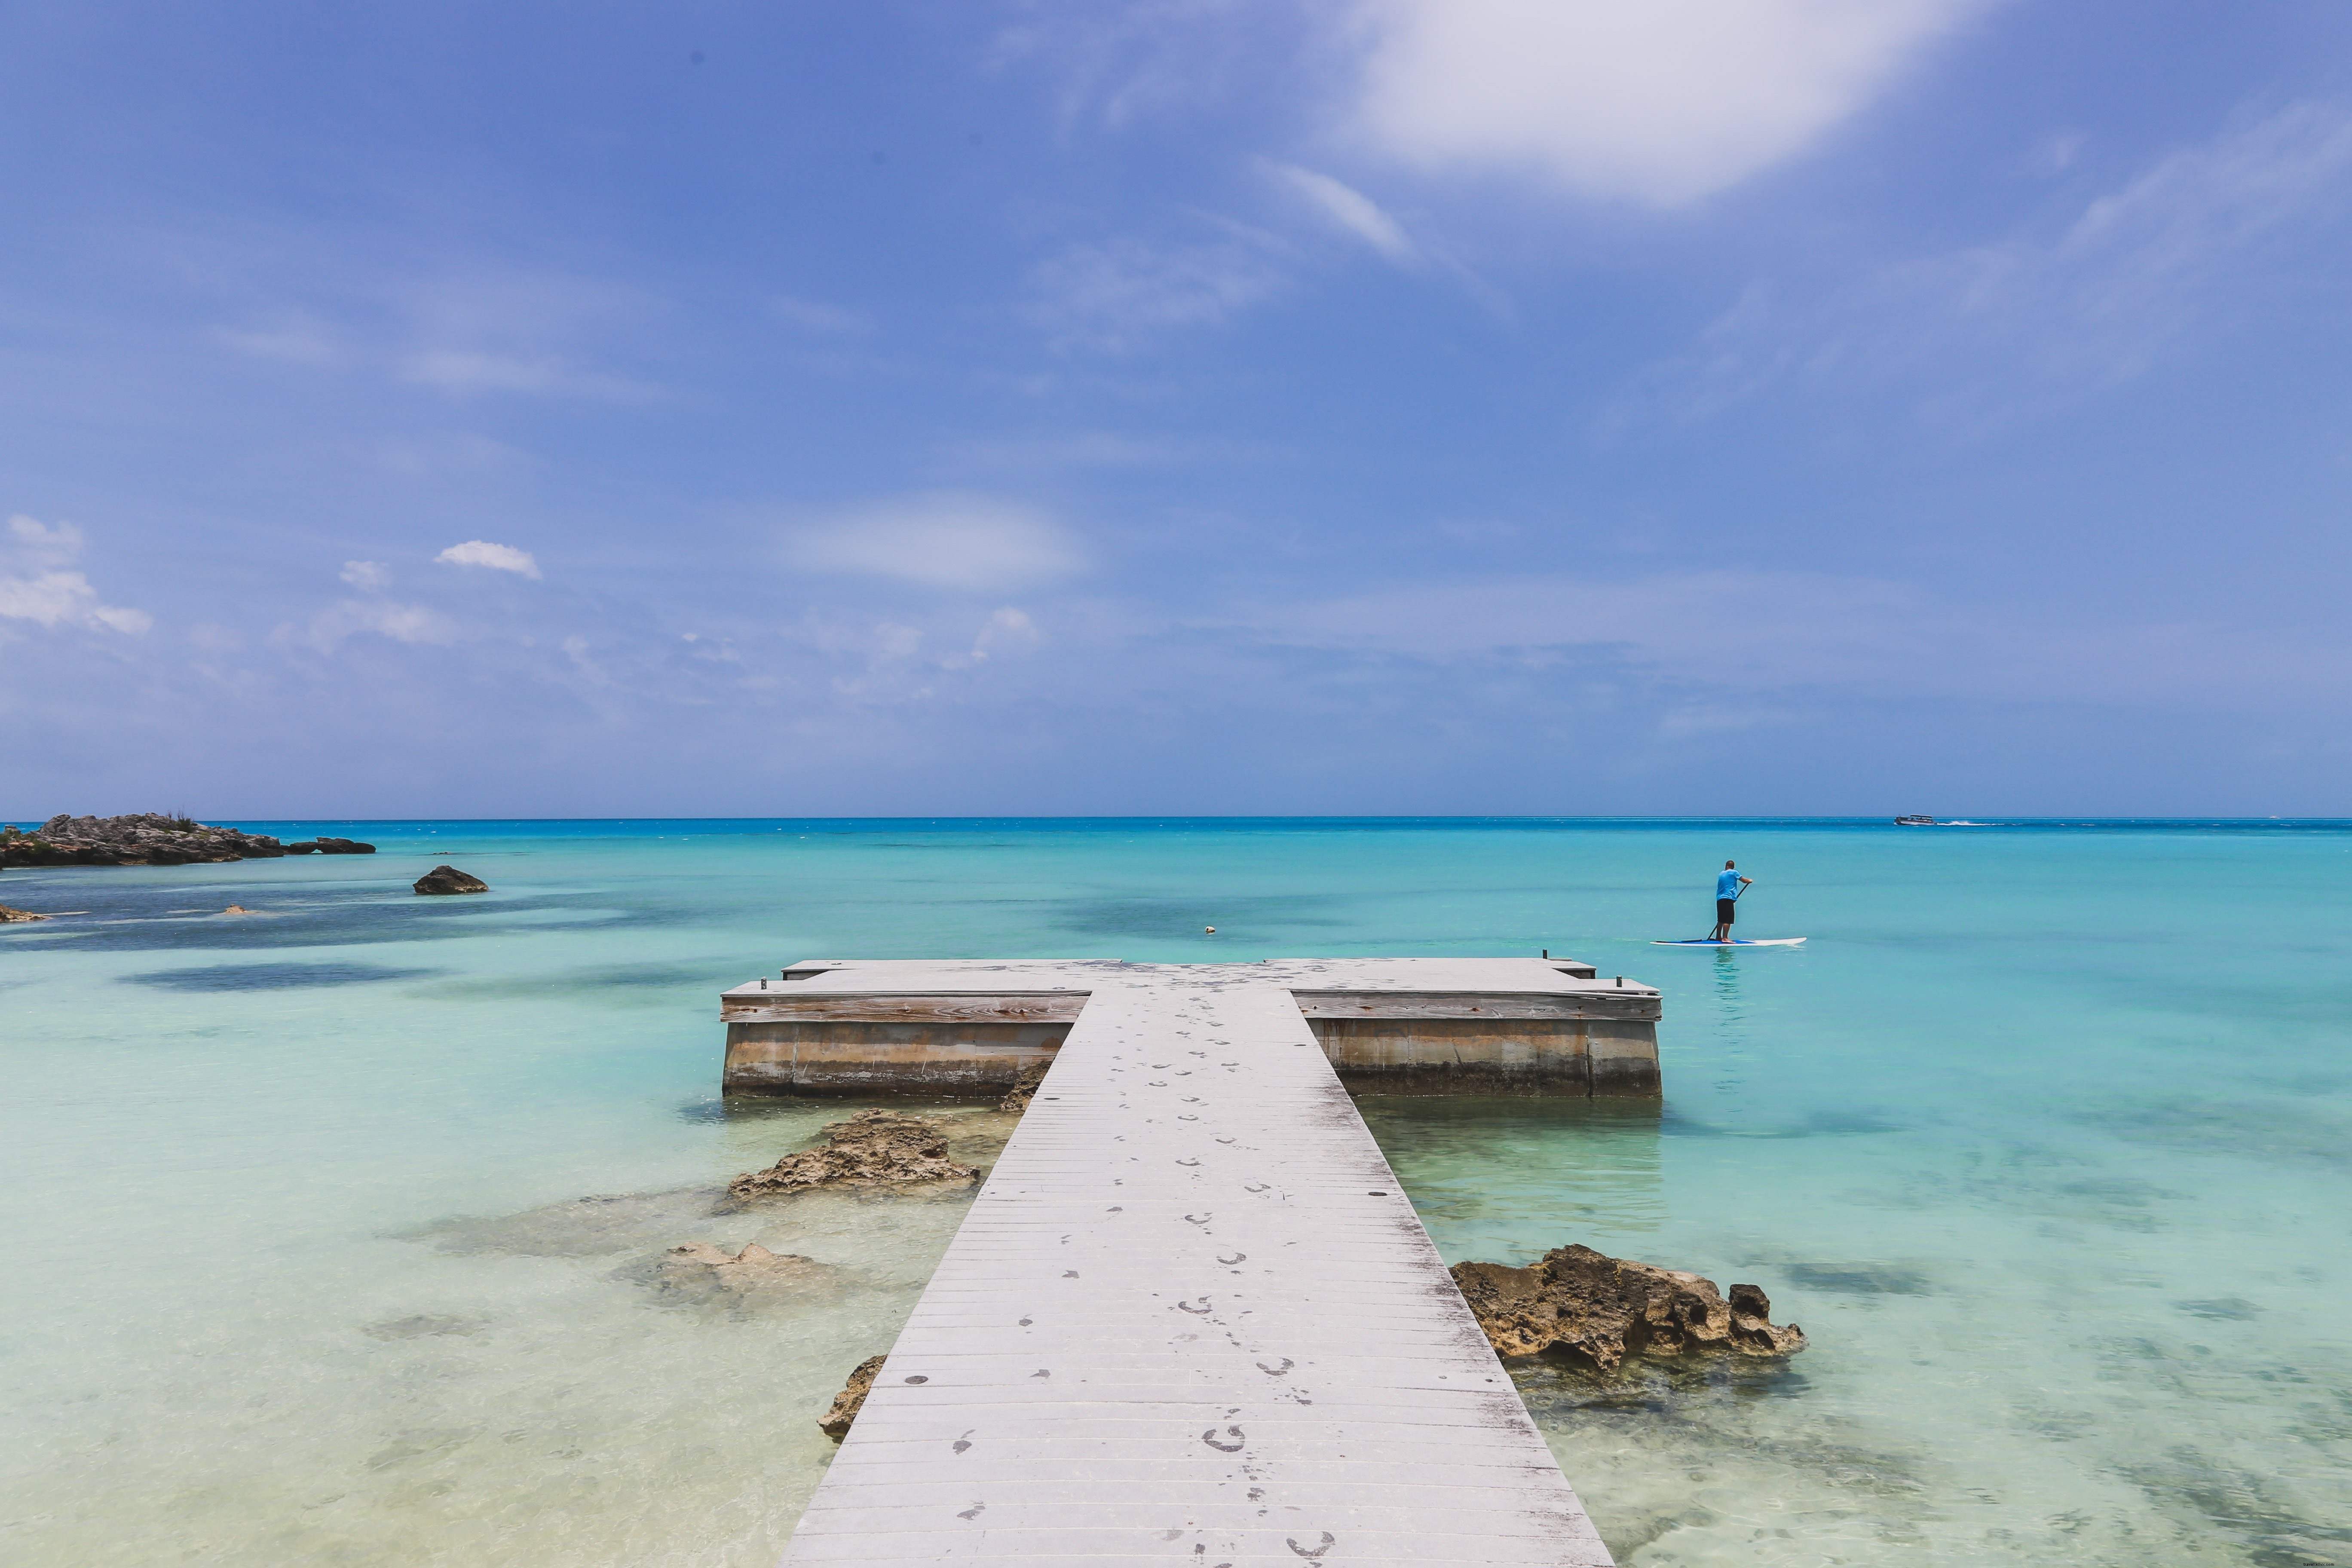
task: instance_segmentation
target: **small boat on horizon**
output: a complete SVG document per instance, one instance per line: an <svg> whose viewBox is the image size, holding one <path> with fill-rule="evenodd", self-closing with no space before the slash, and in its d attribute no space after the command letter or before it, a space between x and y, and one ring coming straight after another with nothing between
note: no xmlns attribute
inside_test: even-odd
<svg viewBox="0 0 2352 1568"><path fill-rule="evenodd" d="M1937 820L1930 816L1921 815L1900 815L1893 820L1895 826L1937 826Z"/></svg>

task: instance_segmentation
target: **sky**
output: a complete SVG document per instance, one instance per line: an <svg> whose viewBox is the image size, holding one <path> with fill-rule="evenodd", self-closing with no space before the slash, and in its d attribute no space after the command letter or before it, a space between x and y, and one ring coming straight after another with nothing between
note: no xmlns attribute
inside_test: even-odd
<svg viewBox="0 0 2352 1568"><path fill-rule="evenodd" d="M2328 0L1020 0L148 5L0 3L0 816L182 809L204 816L1517 814L2351 815L2352 8Z"/></svg>

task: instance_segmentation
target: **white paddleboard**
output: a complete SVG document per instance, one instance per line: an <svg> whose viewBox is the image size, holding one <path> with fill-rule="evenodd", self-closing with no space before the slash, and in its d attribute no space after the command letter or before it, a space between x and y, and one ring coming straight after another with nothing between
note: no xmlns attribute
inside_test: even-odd
<svg viewBox="0 0 2352 1568"><path fill-rule="evenodd" d="M1742 946L1797 945L1809 940L1803 937L1781 939L1737 939L1722 942L1708 939L1654 940L1652 945L1682 945L1712 947Z"/></svg>

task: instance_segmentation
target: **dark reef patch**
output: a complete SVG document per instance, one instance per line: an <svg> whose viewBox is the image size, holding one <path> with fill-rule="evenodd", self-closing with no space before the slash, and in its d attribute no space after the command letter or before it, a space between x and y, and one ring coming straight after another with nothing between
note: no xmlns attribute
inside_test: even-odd
<svg viewBox="0 0 2352 1568"><path fill-rule="evenodd" d="M1851 1294L1927 1295L1935 1292L1929 1276L1919 1270L1877 1266L1838 1268L1814 1264L1795 1263L1780 1266L1780 1271L1793 1284L1813 1289Z"/></svg>
<svg viewBox="0 0 2352 1568"><path fill-rule="evenodd" d="M2207 1300L2177 1301L2172 1304L2179 1310L2192 1316L2213 1321L2251 1321L2259 1315L2263 1310L2255 1303L2240 1297Z"/></svg>
<svg viewBox="0 0 2352 1568"><path fill-rule="evenodd" d="M727 984L709 968L684 964L640 963L567 970L547 974L458 979L435 988L435 994L455 999L499 999L537 1000L577 994L584 991L615 991L644 994L629 1000L661 1000L661 991L689 993L695 1005L708 1008L708 994Z"/></svg>
<svg viewBox="0 0 2352 1568"><path fill-rule="evenodd" d="M350 963L280 963L217 965L152 972L122 977L126 983L186 992L228 992L322 987L425 977L441 973L440 970L422 968L397 968Z"/></svg>

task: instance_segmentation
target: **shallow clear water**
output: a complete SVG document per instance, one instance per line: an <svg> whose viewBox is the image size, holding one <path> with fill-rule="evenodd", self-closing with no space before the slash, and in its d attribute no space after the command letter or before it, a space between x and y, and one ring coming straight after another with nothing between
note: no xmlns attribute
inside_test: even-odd
<svg viewBox="0 0 2352 1568"><path fill-rule="evenodd" d="M832 1451L813 1423L854 1363L886 1346L964 1209L962 1197L804 1198L748 1213L714 1213L718 1185L803 1143L845 1107L721 1104L715 991L796 957L1054 954L1181 962L1307 953L1570 953L1664 987L1665 1107L1368 1099L1366 1113L1446 1256L1521 1262L1569 1241L1764 1287L1813 1343L1786 1366L1644 1367L1608 1382L1543 1362L1517 1370L1523 1390L1620 1560L1634 1563L2352 1563L2352 942L2337 921L2352 847L2350 824L2030 825L1923 830L1836 823L904 823L263 824L369 838L382 854L208 867L6 872L0 903L89 914L0 931L0 1206L13 1247L0 1280L0 1547L21 1563L769 1563ZM839 1267L812 1292L736 1304L666 1294L646 1266L674 1243L754 1239ZM1648 946L1707 924L1712 872L1731 855L1754 877L1743 932L1811 936L1806 947L1727 953ZM485 877L489 896L422 900L405 885L441 859ZM965 1107L964 1149L983 1161L1007 1120Z"/></svg>

